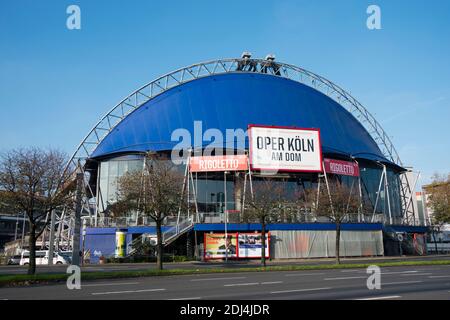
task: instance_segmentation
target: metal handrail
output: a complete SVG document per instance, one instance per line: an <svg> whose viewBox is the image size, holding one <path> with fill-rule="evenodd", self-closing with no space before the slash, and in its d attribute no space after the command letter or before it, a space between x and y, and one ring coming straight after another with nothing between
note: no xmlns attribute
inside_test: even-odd
<svg viewBox="0 0 450 320"><path fill-rule="evenodd" d="M188 218L187 218L168 230L167 230L163 233L162 242L166 243L172 239L183 233L193 227L194 224L192 216Z"/></svg>

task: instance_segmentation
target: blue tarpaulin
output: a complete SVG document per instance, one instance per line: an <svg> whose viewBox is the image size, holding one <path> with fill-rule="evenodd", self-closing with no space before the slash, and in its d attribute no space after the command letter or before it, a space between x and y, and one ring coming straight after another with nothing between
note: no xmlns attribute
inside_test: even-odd
<svg viewBox="0 0 450 320"><path fill-rule="evenodd" d="M226 138L226 129L240 129L247 130L249 124L289 126L304 128L319 128L321 133L322 147L324 153L338 154L371 160L387 161L373 139L356 118L335 101L318 91L295 81L267 74L251 73L230 73L200 78L172 88L145 103L119 123L96 148L91 157L102 157L120 153L170 150L180 141L171 141L172 131L181 128L187 129L193 135L189 145L200 147L194 140L194 121L202 121L202 133L211 128L219 129ZM203 139L202 148L213 142ZM224 140L219 147L228 147ZM245 138L245 148L248 148L248 139Z"/></svg>

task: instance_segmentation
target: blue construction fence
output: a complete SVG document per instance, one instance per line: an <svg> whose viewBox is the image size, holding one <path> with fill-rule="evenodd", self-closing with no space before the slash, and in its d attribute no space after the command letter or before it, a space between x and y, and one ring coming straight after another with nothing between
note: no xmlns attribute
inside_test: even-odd
<svg viewBox="0 0 450 320"><path fill-rule="evenodd" d="M130 244L133 239L145 233L156 235L156 228L153 226L131 226L127 228L87 228L84 243L84 247L85 253L89 251L90 263L98 263L101 256L108 258L114 256L116 244L116 231L122 231L126 232L126 243ZM400 232L413 234L415 233L424 234L428 231L428 227L412 226L384 226L380 223L345 223L341 225L341 231L383 231L383 233L396 233ZM336 225L333 223L299 223L297 224L269 224L265 227L267 231L310 230L325 231L336 230ZM228 232L252 232L261 230L261 224L257 223L241 224L229 223L227 227ZM195 224L193 230L201 234L205 232L224 232L226 226L223 224ZM163 233L171 227L163 227ZM203 239L200 235L199 240Z"/></svg>

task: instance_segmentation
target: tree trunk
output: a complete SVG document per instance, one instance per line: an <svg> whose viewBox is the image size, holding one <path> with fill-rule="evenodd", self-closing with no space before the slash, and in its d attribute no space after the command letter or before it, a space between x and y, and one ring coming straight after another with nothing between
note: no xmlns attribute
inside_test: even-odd
<svg viewBox="0 0 450 320"><path fill-rule="evenodd" d="M161 224L161 220L157 220L156 222L157 236L157 268L158 270L162 270L163 268L163 248L164 246L162 242L163 241L162 236Z"/></svg>
<svg viewBox="0 0 450 320"><path fill-rule="evenodd" d="M191 232L187 232L189 233L186 233L186 255L190 260L193 256L193 252L192 237Z"/></svg>
<svg viewBox="0 0 450 320"><path fill-rule="evenodd" d="M341 227L340 223L336 223L336 258L336 263L339 264L340 264L340 241Z"/></svg>
<svg viewBox="0 0 450 320"><path fill-rule="evenodd" d="M435 245L436 254L438 254L438 247L436 239L436 232L434 228L431 230L433 230L432 232Z"/></svg>
<svg viewBox="0 0 450 320"><path fill-rule="evenodd" d="M29 257L28 274L30 275L34 275L36 271L36 227L35 223L30 222L30 226L29 245Z"/></svg>
<svg viewBox="0 0 450 320"><path fill-rule="evenodd" d="M265 246L266 233L265 230L265 218L261 218L261 242L262 246L261 251L261 263L263 267L266 267Z"/></svg>

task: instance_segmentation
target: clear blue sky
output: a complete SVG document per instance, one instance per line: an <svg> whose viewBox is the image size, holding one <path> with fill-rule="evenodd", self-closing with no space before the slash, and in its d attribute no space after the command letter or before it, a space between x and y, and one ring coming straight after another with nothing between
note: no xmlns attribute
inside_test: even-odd
<svg viewBox="0 0 450 320"><path fill-rule="evenodd" d="M275 53L278 60L304 67L330 79L350 92L375 115L392 139L404 163L422 172L424 184L434 172L447 173L450 169L450 1L377 1L352 0L314 1L213 1L190 0L178 1L28 0L1 0L0 8L0 151L21 146L53 146L71 154L83 137L103 114L133 90L162 74L183 66L210 59L239 56L243 50L251 51L255 57L263 57L268 53ZM66 9L71 3L81 7L81 30L67 30L66 25ZM382 30L366 29L367 8L371 3L381 7Z"/></svg>

